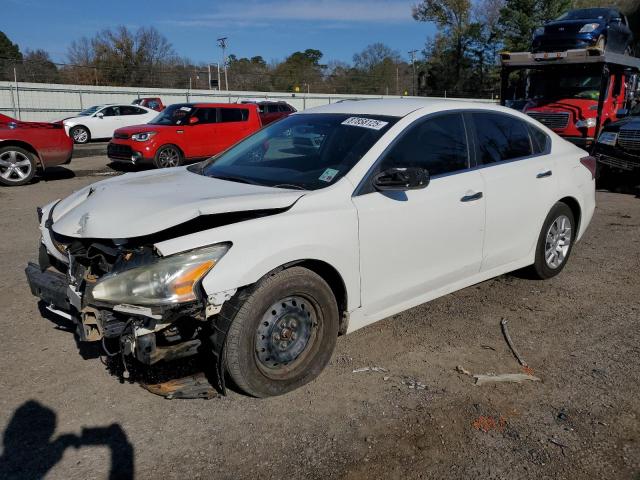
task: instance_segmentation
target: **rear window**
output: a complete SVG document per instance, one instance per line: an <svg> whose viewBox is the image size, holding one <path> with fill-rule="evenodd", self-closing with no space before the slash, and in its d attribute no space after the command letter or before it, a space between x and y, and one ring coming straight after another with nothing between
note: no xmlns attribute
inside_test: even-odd
<svg viewBox="0 0 640 480"><path fill-rule="evenodd" d="M239 122L248 120L249 113L248 109L238 108L221 108L220 113L219 122L223 123L232 122Z"/></svg>

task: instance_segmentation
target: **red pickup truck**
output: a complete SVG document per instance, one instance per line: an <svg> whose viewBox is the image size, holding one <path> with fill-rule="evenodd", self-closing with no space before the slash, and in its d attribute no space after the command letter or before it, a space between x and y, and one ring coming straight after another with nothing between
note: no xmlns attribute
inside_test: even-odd
<svg viewBox="0 0 640 480"><path fill-rule="evenodd" d="M139 163L152 163L158 168L174 167L213 156L239 141L262 127L257 107L251 104L197 103L170 104L158 117L148 124L125 127L116 130L107 150L108 157L116 162Z"/></svg>
<svg viewBox="0 0 640 480"><path fill-rule="evenodd" d="M46 167L69 163L73 152L73 141L66 133L62 123L30 122L16 120L7 116L0 114L0 184L8 186L16 186L28 183L38 171L43 171Z"/></svg>

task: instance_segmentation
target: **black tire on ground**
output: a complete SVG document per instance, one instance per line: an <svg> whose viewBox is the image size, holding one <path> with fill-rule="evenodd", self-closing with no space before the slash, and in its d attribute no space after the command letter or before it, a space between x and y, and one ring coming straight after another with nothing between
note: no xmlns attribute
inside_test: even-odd
<svg viewBox="0 0 640 480"><path fill-rule="evenodd" d="M543 279L549 279L559 274L568 262L575 240L577 234L575 220L572 210L564 203L558 201L552 208L546 218L539 236L536 248L535 262L531 267L531 272L536 278ZM570 230L568 237L565 235L559 235L560 239L558 246L564 246L569 248L563 249L563 260L554 266L554 262L549 260L547 255L548 249L554 245L558 238L553 235L552 225L560 226L564 220L565 225L568 220Z"/></svg>
<svg viewBox="0 0 640 480"><path fill-rule="evenodd" d="M18 186L23 185L31 181L35 175L37 167L37 162L34 154L22 148L15 146L5 146L0 149L0 184L7 186Z"/></svg>
<svg viewBox="0 0 640 480"><path fill-rule="evenodd" d="M169 144L163 146L158 149L154 158L154 165L158 168L167 168L181 166L183 163L184 159L183 155L181 151L177 146Z"/></svg>
<svg viewBox="0 0 640 480"><path fill-rule="evenodd" d="M84 144L88 143L91 139L91 135L89 131L86 127L82 126L75 126L70 129L69 134L70 136L76 144Z"/></svg>
<svg viewBox="0 0 640 480"><path fill-rule="evenodd" d="M604 165L598 161L596 172L596 188L601 189L610 189L614 184L614 174L611 169L608 165Z"/></svg>
<svg viewBox="0 0 640 480"><path fill-rule="evenodd" d="M227 372L238 387L248 394L257 397L265 397L281 395L308 383L317 377L328 363L335 347L339 325L339 314L336 300L330 287L319 275L303 267L292 267L266 277L253 287L239 294L224 305L221 315L228 315L232 321L225 343L224 352ZM274 363L292 352L299 352L294 357L283 363ZM297 347L290 351L282 351L285 344ZM302 346L294 342L307 338ZM286 329L291 328L287 336Z"/></svg>

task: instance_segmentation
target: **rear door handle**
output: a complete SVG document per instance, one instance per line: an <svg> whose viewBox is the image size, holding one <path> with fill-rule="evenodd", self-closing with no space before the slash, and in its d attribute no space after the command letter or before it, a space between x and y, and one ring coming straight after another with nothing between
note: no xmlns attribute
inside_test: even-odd
<svg viewBox="0 0 640 480"><path fill-rule="evenodd" d="M459 200L462 202L468 202L478 200L482 198L484 193L480 192L476 192L478 193L469 194L464 196Z"/></svg>
<svg viewBox="0 0 640 480"><path fill-rule="evenodd" d="M538 179L552 176L552 171L550 170L546 170L548 171L541 172L536 175L536 179L537 177Z"/></svg>

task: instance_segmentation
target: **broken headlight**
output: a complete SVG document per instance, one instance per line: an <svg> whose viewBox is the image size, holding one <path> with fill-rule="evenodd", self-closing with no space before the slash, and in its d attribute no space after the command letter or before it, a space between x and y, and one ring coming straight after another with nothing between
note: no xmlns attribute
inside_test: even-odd
<svg viewBox="0 0 640 480"><path fill-rule="evenodd" d="M148 265L134 268L106 276L95 285L92 294L94 299L111 303L121 303L139 305L175 304L196 300L196 288L200 281L218 262L227 252L232 244L224 243L193 251L162 258Z"/></svg>

